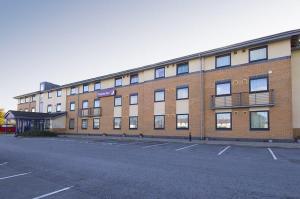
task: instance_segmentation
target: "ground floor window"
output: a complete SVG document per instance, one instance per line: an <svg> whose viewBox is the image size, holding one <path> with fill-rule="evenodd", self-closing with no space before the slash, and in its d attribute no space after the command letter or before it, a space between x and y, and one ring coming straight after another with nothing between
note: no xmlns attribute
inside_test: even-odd
<svg viewBox="0 0 300 199"><path fill-rule="evenodd" d="M50 120L48 119L46 120L45 121L45 129L50 129Z"/></svg>
<svg viewBox="0 0 300 199"><path fill-rule="evenodd" d="M95 129L99 129L100 127L100 118L94 118L93 121L93 128Z"/></svg>
<svg viewBox="0 0 300 199"><path fill-rule="evenodd" d="M81 124L82 129L87 129L88 127L88 120L86 119L82 119L82 126Z"/></svg>
<svg viewBox="0 0 300 199"><path fill-rule="evenodd" d="M75 125L75 120L74 119L70 119L69 122L69 129L74 129Z"/></svg>
<svg viewBox="0 0 300 199"><path fill-rule="evenodd" d="M179 129L188 129L189 127L189 115L187 114L177 114L176 117L176 128Z"/></svg>
<svg viewBox="0 0 300 199"><path fill-rule="evenodd" d="M129 117L129 129L137 129L138 127L138 117L136 116L132 117Z"/></svg>
<svg viewBox="0 0 300 199"><path fill-rule="evenodd" d="M114 129L121 129L121 126L122 118L118 117L115 117L114 119L114 123L113 126L114 124Z"/></svg>
<svg viewBox="0 0 300 199"><path fill-rule="evenodd" d="M253 130L269 130L269 111L254 111L250 112L250 129Z"/></svg>
<svg viewBox="0 0 300 199"><path fill-rule="evenodd" d="M163 115L157 115L155 116L154 117L154 129L164 129L165 127L165 116Z"/></svg>
<svg viewBox="0 0 300 199"><path fill-rule="evenodd" d="M231 130L232 128L232 113L230 112L224 113L226 112L221 112L223 113L216 113L216 129L219 130Z"/></svg>

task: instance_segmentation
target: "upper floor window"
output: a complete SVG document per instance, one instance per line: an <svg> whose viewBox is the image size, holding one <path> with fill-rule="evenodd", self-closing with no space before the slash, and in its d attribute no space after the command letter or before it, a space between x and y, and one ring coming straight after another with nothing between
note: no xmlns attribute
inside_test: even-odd
<svg viewBox="0 0 300 199"><path fill-rule="evenodd" d="M70 102L70 111L75 111L75 102Z"/></svg>
<svg viewBox="0 0 300 199"><path fill-rule="evenodd" d="M52 98L52 93L50 92L48 92L48 99Z"/></svg>
<svg viewBox="0 0 300 199"><path fill-rule="evenodd" d="M160 102L165 101L165 90L157 90L156 92L155 90L154 97L154 101L156 102Z"/></svg>
<svg viewBox="0 0 300 199"><path fill-rule="evenodd" d="M135 84L139 82L139 79L138 74L133 74L135 75L131 75L130 78L130 84Z"/></svg>
<svg viewBox="0 0 300 199"><path fill-rule="evenodd" d="M155 77L156 79L160 78L164 78L165 76L165 67L160 67L162 68L156 68L155 71Z"/></svg>
<svg viewBox="0 0 300 199"><path fill-rule="evenodd" d="M25 103L25 98L21 98L20 103L22 103L20 104Z"/></svg>
<svg viewBox="0 0 300 199"><path fill-rule="evenodd" d="M122 106L122 97L120 96L115 96L114 103L115 108L117 106Z"/></svg>
<svg viewBox="0 0 300 199"><path fill-rule="evenodd" d="M57 90L57 97L61 97L62 95L62 90Z"/></svg>
<svg viewBox="0 0 300 199"><path fill-rule="evenodd" d="M178 64L177 67L177 75L188 73L189 73L189 67L188 63L181 63L183 64Z"/></svg>
<svg viewBox="0 0 300 199"><path fill-rule="evenodd" d="M267 92L269 90L268 77L266 76L262 77L254 77L250 78L250 82L249 86L250 88L250 92Z"/></svg>
<svg viewBox="0 0 300 199"><path fill-rule="evenodd" d="M94 102L94 108L99 108L100 106L100 99L95 99Z"/></svg>
<svg viewBox="0 0 300 199"><path fill-rule="evenodd" d="M231 65L231 55L229 54L225 55L217 56L216 59L216 68L219 68L229 66Z"/></svg>
<svg viewBox="0 0 300 199"><path fill-rule="evenodd" d="M71 87L71 89L70 94L73 95L77 94L77 87Z"/></svg>
<svg viewBox="0 0 300 199"><path fill-rule="evenodd" d="M96 82L94 85L94 90L97 91L95 90L100 90L101 88L101 83L100 82Z"/></svg>
<svg viewBox="0 0 300 199"><path fill-rule="evenodd" d="M48 105L47 108L47 113L51 113L52 111L52 105Z"/></svg>
<svg viewBox="0 0 300 199"><path fill-rule="evenodd" d="M88 107L88 101L86 100L82 102L82 109L87 109Z"/></svg>
<svg viewBox="0 0 300 199"><path fill-rule="evenodd" d="M224 81L220 82L216 82L216 96L220 96L231 95L231 81Z"/></svg>
<svg viewBox="0 0 300 199"><path fill-rule="evenodd" d="M45 84L43 83L41 84L40 85L40 91L44 91L45 89Z"/></svg>
<svg viewBox="0 0 300 199"><path fill-rule="evenodd" d="M56 106L56 112L61 112L61 103L58 103Z"/></svg>
<svg viewBox="0 0 300 199"><path fill-rule="evenodd" d="M84 84L83 87L83 93L89 92L89 85L88 84Z"/></svg>
<svg viewBox="0 0 300 199"><path fill-rule="evenodd" d="M134 105L138 104L138 94L131 94L130 97L130 105Z"/></svg>
<svg viewBox="0 0 300 199"><path fill-rule="evenodd" d="M118 77L120 78L116 78L115 81L115 87L123 86L122 85L122 77Z"/></svg>
<svg viewBox="0 0 300 199"><path fill-rule="evenodd" d="M256 48L250 49L249 50L249 62L253 62L262 60L266 60L268 55L267 54L267 47L265 46L263 47Z"/></svg>
<svg viewBox="0 0 300 199"><path fill-rule="evenodd" d="M188 99L189 97L189 88L187 87L179 87L178 89L177 87L176 98L177 100L184 99Z"/></svg>
<svg viewBox="0 0 300 199"><path fill-rule="evenodd" d="M25 100L26 103L30 102L30 98L28 97L26 97Z"/></svg>

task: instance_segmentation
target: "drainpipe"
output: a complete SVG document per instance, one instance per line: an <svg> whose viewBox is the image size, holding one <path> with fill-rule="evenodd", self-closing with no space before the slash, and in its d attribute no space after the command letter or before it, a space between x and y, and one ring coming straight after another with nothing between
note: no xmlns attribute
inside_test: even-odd
<svg viewBox="0 0 300 199"><path fill-rule="evenodd" d="M78 102L77 100L78 109L77 107L78 111L77 109L76 114L77 122L75 123L77 123L76 127L76 131L78 134L78 123L79 119L78 115L79 111L79 102L80 98L79 93L79 88L78 90L78 98L77 96L78 100L77 98ZM75 108L76 110L76 105Z"/></svg>
<svg viewBox="0 0 300 199"><path fill-rule="evenodd" d="M205 138L205 105L205 93L204 76L204 59L200 56L200 89L200 138L201 140Z"/></svg>

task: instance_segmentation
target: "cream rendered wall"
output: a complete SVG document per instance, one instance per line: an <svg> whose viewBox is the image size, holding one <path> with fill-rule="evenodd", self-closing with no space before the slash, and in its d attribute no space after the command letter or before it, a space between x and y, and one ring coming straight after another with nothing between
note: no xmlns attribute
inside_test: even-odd
<svg viewBox="0 0 300 199"><path fill-rule="evenodd" d="M291 56L291 45L290 40L282 40L284 41L275 42L268 45L268 55L269 59L278 58L278 57Z"/></svg>
<svg viewBox="0 0 300 199"><path fill-rule="evenodd" d="M292 72L292 91L293 117L293 128L300 128L300 86L300 50L298 50L292 52L291 62Z"/></svg>
<svg viewBox="0 0 300 199"><path fill-rule="evenodd" d="M66 118L66 116L61 116L63 117L54 118L56 119L51 120L51 128L56 129L66 128L65 124Z"/></svg>
<svg viewBox="0 0 300 199"><path fill-rule="evenodd" d="M122 107L121 106L119 107L114 107L114 117L122 117Z"/></svg>
<svg viewBox="0 0 300 199"><path fill-rule="evenodd" d="M200 71L201 69L201 61L198 57L198 59L190 60L189 63L189 71L190 73Z"/></svg>
<svg viewBox="0 0 300 199"><path fill-rule="evenodd" d="M176 114L189 114L189 100L177 100L176 103Z"/></svg>
<svg viewBox="0 0 300 199"><path fill-rule="evenodd" d="M129 108L129 116L138 116L138 105L130 105Z"/></svg>
<svg viewBox="0 0 300 199"><path fill-rule="evenodd" d="M165 76L167 77L176 76L176 65L174 64L170 65L165 67Z"/></svg>
<svg viewBox="0 0 300 199"><path fill-rule="evenodd" d="M249 62L248 53L249 53L248 49L243 49L245 50L238 50L234 51L237 53L235 55L233 51L231 54L231 63L233 66L236 65L244 64Z"/></svg>
<svg viewBox="0 0 300 199"><path fill-rule="evenodd" d="M155 102L154 105L154 115L165 115L165 102Z"/></svg>
<svg viewBox="0 0 300 199"><path fill-rule="evenodd" d="M101 81L101 89L111 88L114 87L114 79L112 78L110 79L108 79Z"/></svg>
<svg viewBox="0 0 300 199"><path fill-rule="evenodd" d="M56 106L59 102L61 105L61 110L62 112L66 111L66 103L67 89L62 89L62 95L61 97L57 97L57 93L58 92L54 91L51 92L52 96L49 100L48 97L48 92L42 93L39 100L36 104L37 108L36 107L37 112L40 112L39 107L40 102L43 102L43 112L46 113L48 105L52 105L52 112L56 112Z"/></svg>
<svg viewBox="0 0 300 199"><path fill-rule="evenodd" d="M150 70L145 70L144 73L144 79L142 80L146 81L149 81L154 79L154 77L155 69L148 69Z"/></svg>
<svg viewBox="0 0 300 199"><path fill-rule="evenodd" d="M130 83L130 75L125 75L127 76L124 76L122 80L123 86L129 85Z"/></svg>
<svg viewBox="0 0 300 199"><path fill-rule="evenodd" d="M204 70L208 70L215 69L215 56L208 56L210 57L205 57L204 60Z"/></svg>

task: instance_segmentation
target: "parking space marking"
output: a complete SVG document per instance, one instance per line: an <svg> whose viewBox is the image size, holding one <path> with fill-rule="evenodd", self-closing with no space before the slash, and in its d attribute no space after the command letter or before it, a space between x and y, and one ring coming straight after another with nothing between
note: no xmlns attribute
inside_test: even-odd
<svg viewBox="0 0 300 199"><path fill-rule="evenodd" d="M194 144L192 145L191 145L184 147L176 149L176 151L179 151L190 148L198 145L199 144Z"/></svg>
<svg viewBox="0 0 300 199"><path fill-rule="evenodd" d="M39 199L47 197L61 192L71 189L73 186L69 186L71 187L62 188L64 189L57 190L53 192L49 193L36 197L32 198L35 199Z"/></svg>
<svg viewBox="0 0 300 199"><path fill-rule="evenodd" d="M277 158L273 151L272 152L271 148L268 148L268 150L272 156L274 160L277 160Z"/></svg>
<svg viewBox="0 0 300 199"><path fill-rule="evenodd" d="M116 146L121 146L132 145L137 144L142 142L132 142L130 143L125 143L119 144Z"/></svg>
<svg viewBox="0 0 300 199"><path fill-rule="evenodd" d="M168 144L169 143L161 143L163 144L158 144L150 145L142 147L143 148L149 148L153 147L160 146Z"/></svg>
<svg viewBox="0 0 300 199"><path fill-rule="evenodd" d="M8 164L8 162L2 162L4 163L0 163L0 167L1 166Z"/></svg>
<svg viewBox="0 0 300 199"><path fill-rule="evenodd" d="M228 146L226 147L218 153L218 156L222 155L225 151L229 149L231 146Z"/></svg>
<svg viewBox="0 0 300 199"><path fill-rule="evenodd" d="M10 176L0 178L0 180L3 180L16 177L21 176L22 176L32 173L30 172L26 172L28 173L23 173Z"/></svg>

